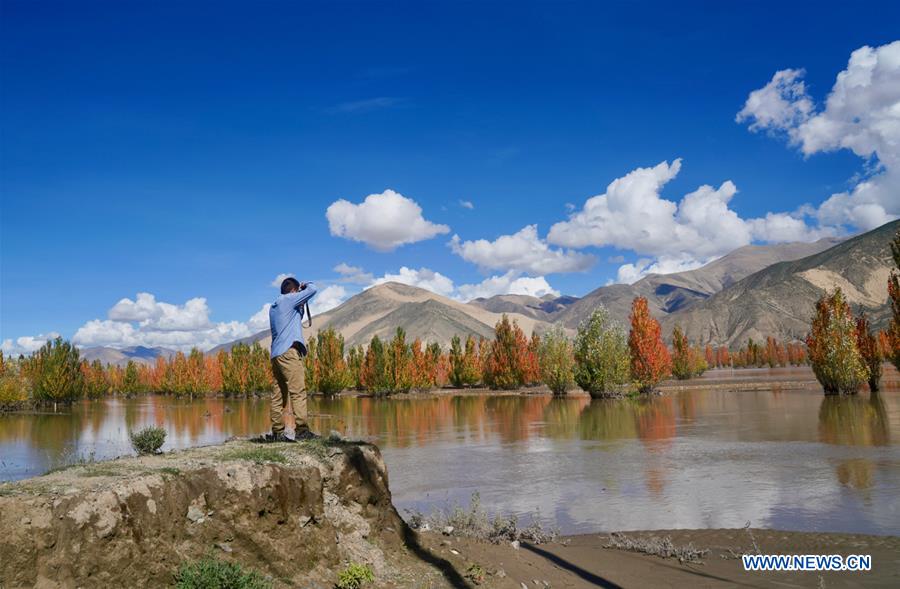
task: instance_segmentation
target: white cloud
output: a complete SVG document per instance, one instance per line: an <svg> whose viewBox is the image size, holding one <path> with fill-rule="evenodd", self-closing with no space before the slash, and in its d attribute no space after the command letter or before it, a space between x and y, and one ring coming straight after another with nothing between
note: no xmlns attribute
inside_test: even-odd
<svg viewBox="0 0 900 589"><path fill-rule="evenodd" d="M709 262L701 262L691 259L685 259L679 260L663 256L656 260L646 258L642 258L633 263L623 264L618 270L615 282L627 284L631 284L650 274L668 274L696 269Z"/></svg>
<svg viewBox="0 0 900 589"><path fill-rule="evenodd" d="M802 79L806 72L801 69L788 69L777 71L770 82L762 88L750 93L741 111L735 117L737 123L750 122L749 128L753 131L780 131L806 121L814 109L814 104L807 94L805 84Z"/></svg>
<svg viewBox="0 0 900 589"><path fill-rule="evenodd" d="M548 246L547 242L537 235L537 225L530 225L511 235L503 235L492 241L481 239L470 241L461 241L458 235L454 235L449 244L453 252L467 261L474 263L483 269L513 270L538 275L553 273L584 271L594 263L594 256L576 252L571 250L555 249Z"/></svg>
<svg viewBox="0 0 900 589"><path fill-rule="evenodd" d="M109 310L108 317L114 321L135 321L140 322L142 328L149 330L176 331L195 331L211 327L209 319L209 310L205 298L191 298L183 305L176 305L156 301L154 295L147 293L138 293L134 301L124 297Z"/></svg>
<svg viewBox="0 0 900 589"><path fill-rule="evenodd" d="M371 283L374 277L371 273L364 271L361 267L352 266L342 262L333 268L333 270L342 276L339 280L341 282L356 284L366 284Z"/></svg>
<svg viewBox="0 0 900 589"><path fill-rule="evenodd" d="M466 200L461 200L463 199L459 200L459 205L464 208L470 209L470 210L474 209L474 205L472 201Z"/></svg>
<svg viewBox="0 0 900 589"><path fill-rule="evenodd" d="M450 278L427 268L412 269L404 266L397 273L393 274L389 273L373 281L372 286L388 282L396 282L425 289L440 295L448 297L453 297L455 289L453 282Z"/></svg>
<svg viewBox="0 0 900 589"><path fill-rule="evenodd" d="M799 148L804 155L847 149L865 160L868 173L849 190L831 195L816 211L818 222L824 226L852 226L862 230L868 230L896 218L900 213L900 40L876 48L865 46L852 52L846 69L839 73L822 109L817 110L802 81L803 70L785 70L777 72L766 86L751 93L744 107L737 115L737 122L749 122L749 129L785 133L791 144Z"/></svg>
<svg viewBox="0 0 900 589"><path fill-rule="evenodd" d="M324 313L338 306L346 300L348 296L348 292L343 286L337 285L330 285L319 291L310 303L311 311L318 313Z"/></svg>
<svg viewBox="0 0 900 589"><path fill-rule="evenodd" d="M402 266L396 274L389 273L373 281L372 286L388 282L397 282L425 289L439 295L464 302L481 297L487 298L498 294L523 294L540 297L549 294L559 297L559 292L551 286L543 276L534 277L522 276L521 272L511 270L503 275L489 277L478 283L455 285L452 279L428 268L413 269Z"/></svg>
<svg viewBox="0 0 900 589"><path fill-rule="evenodd" d="M251 316L247 323L248 328L251 332L256 333L270 328L269 318L269 311L271 307L271 303L265 303L258 312Z"/></svg>
<svg viewBox="0 0 900 589"><path fill-rule="evenodd" d="M17 356L21 354L30 354L39 349L49 341L60 337L60 334L56 332L49 332L46 334L42 334L35 336L22 336L17 338L14 343L12 339L5 339L0 346L0 350L5 355Z"/></svg>
<svg viewBox="0 0 900 589"><path fill-rule="evenodd" d="M138 293L134 300L124 298L110 308L107 319L96 319L88 321L77 330L72 339L73 343L82 347L93 346L127 347L140 345L150 347L159 346L187 351L194 346L203 350L250 335L268 327L268 305L265 305L246 322L234 321L213 323L209 318L210 311L205 298L193 298L182 304L173 304L156 300L155 296L149 293Z"/></svg>
<svg viewBox="0 0 900 589"><path fill-rule="evenodd" d="M725 181L717 188L705 185L687 195L678 203L661 198L660 193L664 185L677 175L681 167L681 159L676 159L671 163L663 162L652 168L639 168L610 183L605 193L587 199L581 210L570 215L569 220L554 224L548 235L548 241L568 247L613 246L655 256L702 259L720 255L751 242L751 229L727 205L737 191L732 181Z"/></svg>
<svg viewBox="0 0 900 589"><path fill-rule="evenodd" d="M450 229L445 225L432 223L423 217L421 207L414 201L392 190L386 190L382 193L368 195L361 204L355 204L343 199L336 201L329 206L326 212L330 231L332 235L367 244L377 251L385 252L393 250L400 246L432 238L440 234L447 234Z"/></svg>
<svg viewBox="0 0 900 589"><path fill-rule="evenodd" d="M476 298L488 298L496 295L509 294L518 294L542 297L548 294L559 296L560 292L551 287L543 276L536 277L520 276L516 271L510 271L500 276L492 276L476 284L464 284L459 286L455 298L464 301L469 301Z"/></svg>
<svg viewBox="0 0 900 589"><path fill-rule="evenodd" d="M804 220L805 208L793 213L770 213L763 218L743 219L728 206L738 190L734 183L727 180L717 187L703 185L676 202L661 198L662 188L680 172L681 159L663 163L651 168L639 168L610 183L605 193L587 199L582 208L570 215L568 220L554 224L548 235L549 242L574 248L593 246L611 246L632 251L651 258L621 266L617 280L624 282L633 282L649 272L679 271L686 268L695 268L753 241L779 242L812 241L837 232L834 228L811 228Z"/></svg>
<svg viewBox="0 0 900 589"><path fill-rule="evenodd" d="M293 276L293 274L287 273L280 273L274 278L270 284L271 286L280 288L281 284L285 279Z"/></svg>

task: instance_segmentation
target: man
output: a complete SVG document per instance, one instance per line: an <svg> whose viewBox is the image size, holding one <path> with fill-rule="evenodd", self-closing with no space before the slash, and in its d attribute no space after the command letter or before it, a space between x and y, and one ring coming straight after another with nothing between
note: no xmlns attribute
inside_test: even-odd
<svg viewBox="0 0 900 589"><path fill-rule="evenodd" d="M281 287L281 294L271 306L269 313L272 340L271 345L271 361L276 384L272 394L270 415L272 431L270 440L277 442L290 442L318 437L309 430L307 407L307 391L305 385L305 368L303 358L308 351L302 332L302 321L305 307L310 299L316 294L316 289L309 283L300 283L293 276L283 280ZM289 398L296 424L294 441L285 435L284 411Z"/></svg>

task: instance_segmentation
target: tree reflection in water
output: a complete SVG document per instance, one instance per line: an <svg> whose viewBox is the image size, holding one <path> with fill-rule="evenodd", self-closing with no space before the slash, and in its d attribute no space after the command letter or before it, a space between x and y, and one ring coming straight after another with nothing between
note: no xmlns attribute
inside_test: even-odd
<svg viewBox="0 0 900 589"><path fill-rule="evenodd" d="M819 429L820 439L823 443L850 446L887 446L890 442L889 423L884 400L878 393L872 393L867 399L858 395L846 396L827 396L823 398L819 413ZM866 490L872 487L875 469L875 463L867 458L854 458L840 462L836 468L838 481L843 485L862 490Z"/></svg>

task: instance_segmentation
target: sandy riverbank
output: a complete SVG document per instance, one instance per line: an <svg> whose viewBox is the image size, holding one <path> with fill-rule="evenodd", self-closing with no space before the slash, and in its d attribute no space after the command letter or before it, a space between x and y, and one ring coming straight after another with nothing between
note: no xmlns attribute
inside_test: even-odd
<svg viewBox="0 0 900 589"><path fill-rule="evenodd" d="M423 545L462 571L474 561L490 572L484 586L513 589L546 587L580 589L603 587L647 588L652 587L809 587L814 588L867 587L900 587L900 537L820 533L805 533L764 530L727 530L681 530L626 533L630 538L669 537L677 547L691 543L695 548L711 550L702 559L702 563L682 564L673 558L665 558L605 547L610 537L605 534L566 537L557 542L535 546L523 544L518 550L509 545L493 545L468 539L449 538L433 533L422 534ZM754 541L763 554L867 554L872 556L873 566L871 572L744 572L738 553L755 553Z"/></svg>

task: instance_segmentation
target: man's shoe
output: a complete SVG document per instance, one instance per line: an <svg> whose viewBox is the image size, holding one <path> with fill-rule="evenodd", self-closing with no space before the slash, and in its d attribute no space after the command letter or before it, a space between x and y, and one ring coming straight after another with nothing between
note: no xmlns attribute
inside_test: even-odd
<svg viewBox="0 0 900 589"><path fill-rule="evenodd" d="M295 433L295 441L306 441L319 439L322 437L308 429L303 429L299 430Z"/></svg>
<svg viewBox="0 0 900 589"><path fill-rule="evenodd" d="M267 437L271 442L276 443L295 443L296 440L288 437L282 432L277 432L279 433L274 433Z"/></svg>

